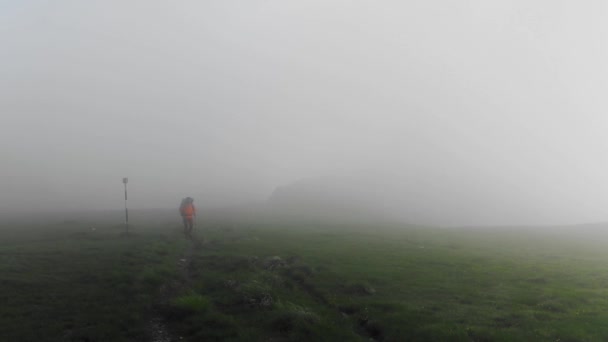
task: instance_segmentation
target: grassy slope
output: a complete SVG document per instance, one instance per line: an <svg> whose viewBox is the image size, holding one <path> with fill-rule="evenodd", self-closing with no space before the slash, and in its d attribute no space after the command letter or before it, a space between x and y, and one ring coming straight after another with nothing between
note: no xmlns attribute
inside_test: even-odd
<svg viewBox="0 0 608 342"><path fill-rule="evenodd" d="M135 235L129 238L120 237L120 227L99 227L94 232L77 224L55 226L21 227L3 227L0 250L0 341L130 341L145 340L151 305L154 301L161 283L175 276L175 261L183 250L184 242L177 234L161 236L158 231Z"/></svg>
<svg viewBox="0 0 608 342"><path fill-rule="evenodd" d="M567 232L485 231L415 228L272 225L230 225L219 223L203 227L206 242L194 250L187 274L187 286L179 289L170 303L159 307L175 334L190 340L282 341L287 340L368 340L370 336L389 341L441 341L445 340L480 341L608 341L608 312L606 251L607 235L598 231L583 234L587 240ZM176 263L190 245L176 233L173 225L141 225L131 238L121 238L119 227L99 226L94 233L76 222L59 225L17 230L6 228L0 232L0 340L130 341L147 339L146 326L162 285L182 276ZM273 268L267 258L281 256L281 261Z"/></svg>
<svg viewBox="0 0 608 342"><path fill-rule="evenodd" d="M608 304L606 253L602 247L608 240L605 234L595 233L586 241L572 233L537 233L522 231L459 231L411 228L399 231L388 228L319 228L259 227L232 231L211 231L208 235L224 242L215 249L202 249L200 267L212 270L201 274L201 293L214 293L210 283L231 280L246 285L254 281L265 283L267 291L283 304L287 303L318 313L333 325L345 328L338 311L349 312L347 325L367 337L370 333L386 340L480 340L515 341L524 340L599 341L608 340L607 312ZM299 280L306 284L297 291L285 292L285 288L293 288L273 278L273 274L289 280L290 267L282 271L266 272L262 266L223 267L213 266L212 256L226 255L222 263L228 265L230 256L235 260L257 256L262 260L266 257L276 255L283 257L298 256L301 265L311 268L314 273ZM302 330L295 338L307 339L306 332L314 335L315 329ZM368 294L365 288L373 288L376 293ZM219 291L211 301L219 300Z"/></svg>

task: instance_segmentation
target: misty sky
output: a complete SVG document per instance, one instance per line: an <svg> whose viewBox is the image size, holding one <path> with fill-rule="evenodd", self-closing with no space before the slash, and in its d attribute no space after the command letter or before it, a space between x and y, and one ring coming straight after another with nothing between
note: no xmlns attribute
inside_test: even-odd
<svg viewBox="0 0 608 342"><path fill-rule="evenodd" d="M0 209L109 209L122 207L122 176L129 176L132 207L176 207L183 196L193 195L203 207L266 200L275 187L303 179L330 179L360 188L378 203L398 212L404 206L417 206L454 224L568 223L608 220L608 3L604 1L490 1L486 0L432 1L294 1L276 0L254 1L20 1L0 0Z"/></svg>

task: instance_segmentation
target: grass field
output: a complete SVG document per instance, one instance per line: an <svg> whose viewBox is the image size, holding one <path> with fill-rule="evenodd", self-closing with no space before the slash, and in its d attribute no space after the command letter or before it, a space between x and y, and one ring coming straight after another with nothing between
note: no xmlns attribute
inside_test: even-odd
<svg viewBox="0 0 608 342"><path fill-rule="evenodd" d="M121 236L122 227L101 221L61 221L27 226L5 223L0 230L0 341L162 341L155 330L164 330L164 340L209 341L215 340L238 341L539 341L608 341L608 271L606 246L608 234L599 227L524 229L444 229L409 226L234 223L221 221L207 222L197 229L196 240L185 240L170 218L138 222L129 237Z"/></svg>

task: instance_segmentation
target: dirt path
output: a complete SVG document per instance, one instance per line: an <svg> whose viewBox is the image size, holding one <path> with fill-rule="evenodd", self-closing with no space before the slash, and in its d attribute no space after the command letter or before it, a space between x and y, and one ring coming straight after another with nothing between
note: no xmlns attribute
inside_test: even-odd
<svg viewBox="0 0 608 342"><path fill-rule="evenodd" d="M155 317L150 320L149 324L148 331L151 337L151 342L172 342L177 339L172 338L170 333L169 333L166 325L164 321L159 317Z"/></svg>
<svg viewBox="0 0 608 342"><path fill-rule="evenodd" d="M201 241L193 237L190 242L182 257L176 262L179 270L179 277L161 286L158 301L160 305L167 305L175 293L186 288L190 287L192 281L191 276L192 262L192 258L195 248L202 245ZM153 316L148 325L148 333L151 337L149 342L175 342L180 340L180 338L175 338L169 331L166 321L159 312L154 312Z"/></svg>

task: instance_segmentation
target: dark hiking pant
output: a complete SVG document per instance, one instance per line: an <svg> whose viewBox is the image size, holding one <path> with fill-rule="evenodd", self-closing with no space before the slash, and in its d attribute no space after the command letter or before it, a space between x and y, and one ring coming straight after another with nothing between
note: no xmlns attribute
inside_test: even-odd
<svg viewBox="0 0 608 342"><path fill-rule="evenodd" d="M184 229L185 234L187 235L191 235L193 228L193 217L183 217Z"/></svg>

